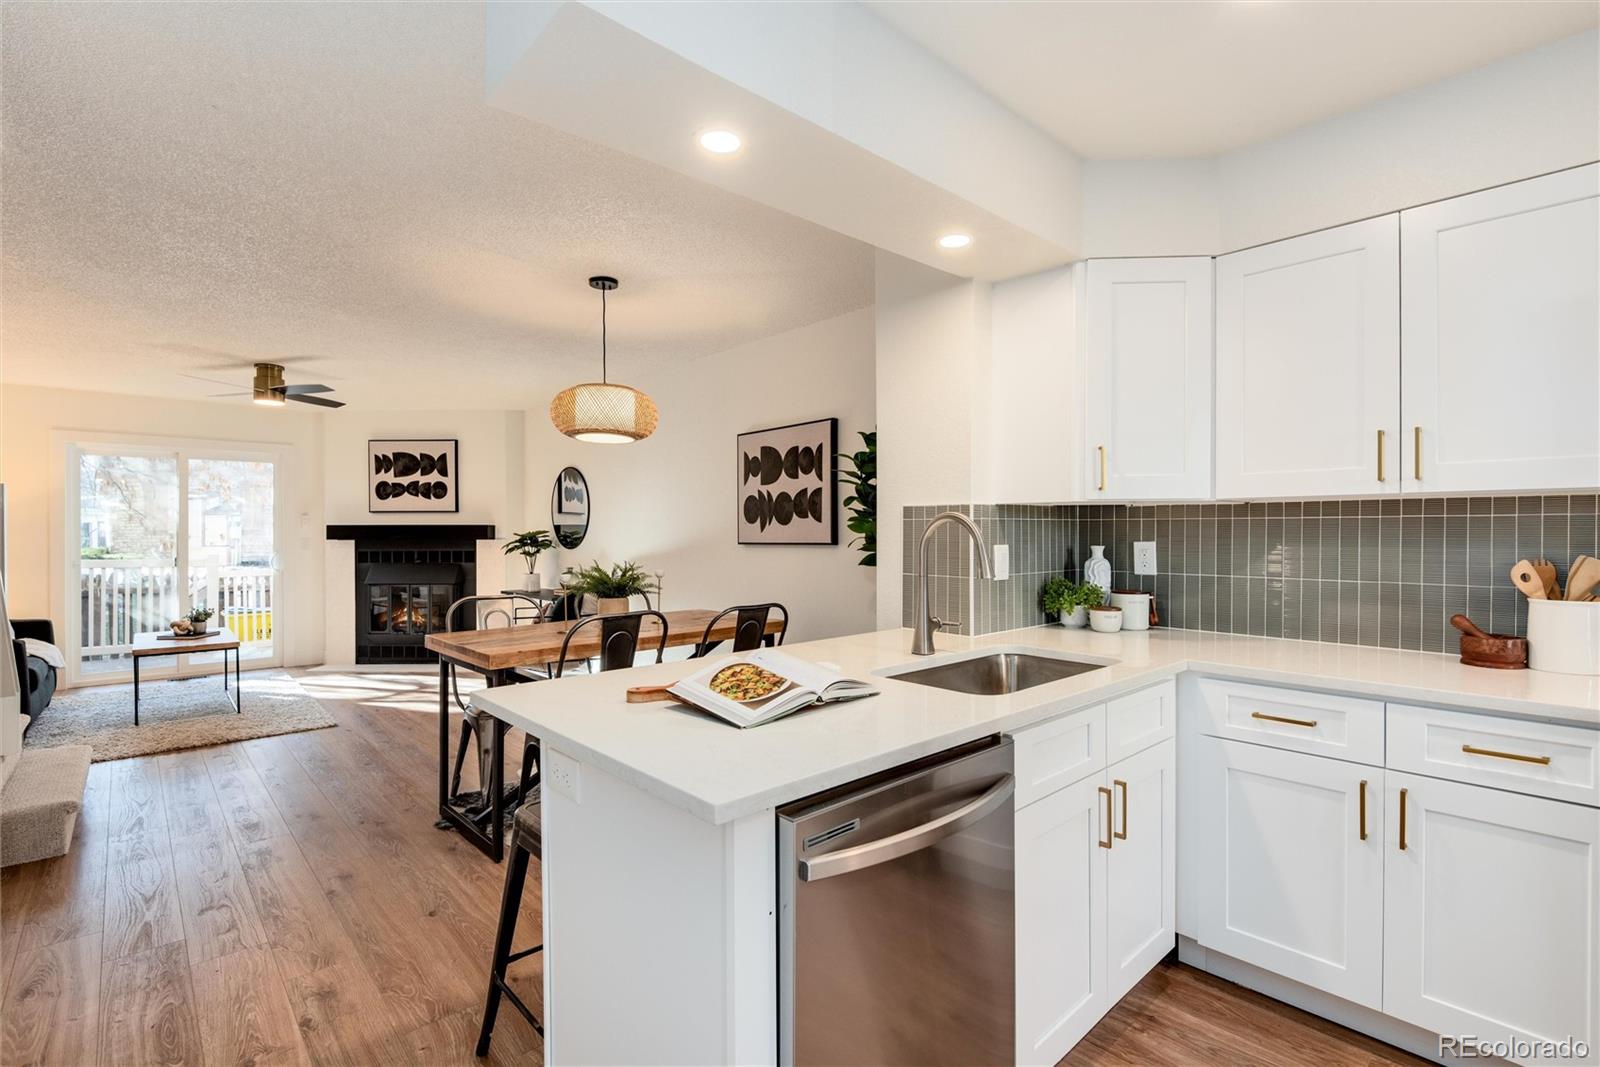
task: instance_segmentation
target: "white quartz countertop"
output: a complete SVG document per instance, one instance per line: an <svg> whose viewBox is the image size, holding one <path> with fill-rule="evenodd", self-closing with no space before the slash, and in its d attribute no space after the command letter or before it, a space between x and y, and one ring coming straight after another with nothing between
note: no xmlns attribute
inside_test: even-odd
<svg viewBox="0 0 1600 1067"><path fill-rule="evenodd" d="M708 665L701 661L683 661L499 688L478 693L474 703L560 750L714 823L728 822L989 734L1012 731L1191 670L1205 675L1316 689L1600 728L1600 679L1521 670L1502 671L1464 666L1452 655L1176 630L1108 634L1046 626L970 638L940 633L933 658L910 655L910 630L890 630L783 646L787 654L833 665L848 676L872 679L883 692L869 699L813 708L759 727L739 730L705 714L668 703L627 704L624 691L630 686L673 682ZM1107 662L1105 668L1005 696L966 695L878 676L877 671L932 666L978 650L1036 650Z"/></svg>

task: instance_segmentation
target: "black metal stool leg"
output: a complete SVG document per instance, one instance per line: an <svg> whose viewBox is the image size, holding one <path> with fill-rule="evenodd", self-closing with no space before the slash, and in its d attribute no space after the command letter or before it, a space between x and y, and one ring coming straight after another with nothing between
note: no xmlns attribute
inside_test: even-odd
<svg viewBox="0 0 1600 1067"><path fill-rule="evenodd" d="M481 1058L487 1055L503 989L505 971L512 957L511 948L531 853L514 842L507 875L493 952L491 971L482 1024L475 1054Z"/></svg>

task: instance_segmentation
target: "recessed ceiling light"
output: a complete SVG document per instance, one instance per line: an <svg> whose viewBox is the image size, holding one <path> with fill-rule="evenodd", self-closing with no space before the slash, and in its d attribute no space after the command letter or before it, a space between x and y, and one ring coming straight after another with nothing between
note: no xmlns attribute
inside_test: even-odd
<svg viewBox="0 0 1600 1067"><path fill-rule="evenodd" d="M940 237L937 243L941 248L953 250L965 248L973 242L970 235L963 233L951 233Z"/></svg>
<svg viewBox="0 0 1600 1067"><path fill-rule="evenodd" d="M714 129L702 133L699 138L700 145L706 150L715 154L725 155L734 153L742 146L742 140L739 135L729 130L721 129Z"/></svg>

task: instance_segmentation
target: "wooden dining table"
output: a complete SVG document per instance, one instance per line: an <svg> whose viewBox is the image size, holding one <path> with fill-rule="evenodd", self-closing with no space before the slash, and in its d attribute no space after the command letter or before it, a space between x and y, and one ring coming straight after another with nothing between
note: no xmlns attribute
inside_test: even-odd
<svg viewBox="0 0 1600 1067"><path fill-rule="evenodd" d="M544 667L560 661L567 633L577 622L564 621L431 633L425 637L425 647L439 656L439 825L453 827L498 864L504 855L503 813L507 810L504 782L503 728L491 730L490 781L485 785L490 805L475 818L450 800L451 771L449 717L452 695L452 669L464 667L483 675L489 687L539 680L518 673L519 668ZM707 638L706 627L719 612L707 609L686 609L664 612L667 623L665 647L718 643L734 638L738 620L735 614L725 616ZM597 656L601 653L601 624L591 624L583 629L565 650L568 663ZM651 654L661 643L661 623L648 616L640 624L638 651ZM766 632L768 642L785 628L784 619L768 618Z"/></svg>

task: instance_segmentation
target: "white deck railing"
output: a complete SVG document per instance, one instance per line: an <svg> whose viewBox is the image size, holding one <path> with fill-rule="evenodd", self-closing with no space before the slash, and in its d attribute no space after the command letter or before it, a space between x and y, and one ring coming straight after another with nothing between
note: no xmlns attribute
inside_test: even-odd
<svg viewBox="0 0 1600 1067"><path fill-rule="evenodd" d="M81 562L80 597L80 647L83 658L115 657L129 653L135 633L164 630L179 611L175 567L156 560L85 560ZM262 642L272 638L273 570L261 568L200 565L189 568L188 589L191 604L207 605L217 613L208 625L228 627L246 642Z"/></svg>

